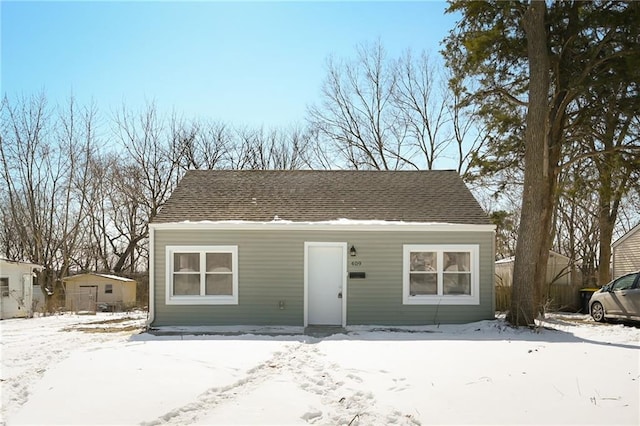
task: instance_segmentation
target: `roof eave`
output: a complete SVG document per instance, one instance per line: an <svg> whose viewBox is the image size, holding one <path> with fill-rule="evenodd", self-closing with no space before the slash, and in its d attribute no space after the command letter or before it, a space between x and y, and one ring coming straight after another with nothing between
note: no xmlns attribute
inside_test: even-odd
<svg viewBox="0 0 640 426"><path fill-rule="evenodd" d="M640 223L637 224L637 225L630 230L625 234L612 243L611 248L615 248L636 233L640 231Z"/></svg>
<svg viewBox="0 0 640 426"><path fill-rule="evenodd" d="M0 260L1 260L8 263L19 265L28 266L32 268L41 270L45 269L45 267L41 265L28 262L12 260L1 257L0 256Z"/></svg>
<svg viewBox="0 0 640 426"><path fill-rule="evenodd" d="M443 231L466 232L495 232L496 226L492 224L468 224L437 222L366 221L339 220L333 221L305 222L296 222L280 220L267 222L247 221L189 221L158 223L151 223L150 227L157 230L186 230L190 229L207 230L218 230L222 229L231 230L322 230L334 229L360 231Z"/></svg>

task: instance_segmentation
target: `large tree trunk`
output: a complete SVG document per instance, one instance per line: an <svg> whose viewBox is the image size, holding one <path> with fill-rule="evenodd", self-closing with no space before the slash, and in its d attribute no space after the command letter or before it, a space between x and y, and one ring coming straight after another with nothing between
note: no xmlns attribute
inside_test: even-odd
<svg viewBox="0 0 640 426"><path fill-rule="evenodd" d="M599 207L598 218L600 235L599 236L598 275L598 285L602 286L608 283L611 279L611 270L610 266L612 252L611 248L611 244L619 206L619 201L622 197L621 192L611 187L611 171L605 168L600 173L602 182L599 191ZM626 185L628 180L624 179L619 184Z"/></svg>
<svg viewBox="0 0 640 426"><path fill-rule="evenodd" d="M529 102L526 120L525 147L525 165L523 195L514 269L511 305L508 320L514 325L521 326L532 325L537 315L538 309L537 303L540 299L540 294L546 273L546 264L539 265L540 258L546 258L545 252L548 250L545 245L549 239L546 215L543 209L548 208L549 194L548 145L548 126L549 62L545 21L546 5L544 1L531 1L522 21L527 37L527 49L530 79L529 90Z"/></svg>
<svg viewBox="0 0 640 426"><path fill-rule="evenodd" d="M611 222L610 218L609 211L601 210L599 213L599 222L600 236L599 255L598 278L598 284L601 286L606 284L611 280L610 261L612 252L610 243L611 243L613 235L614 223Z"/></svg>

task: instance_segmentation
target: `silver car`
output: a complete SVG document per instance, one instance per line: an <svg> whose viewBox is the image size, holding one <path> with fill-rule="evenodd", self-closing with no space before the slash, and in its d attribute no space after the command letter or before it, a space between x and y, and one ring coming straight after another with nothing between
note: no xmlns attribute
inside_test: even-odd
<svg viewBox="0 0 640 426"><path fill-rule="evenodd" d="M595 321L602 322L610 318L635 320L640 322L640 270L620 277L609 283L593 294L589 302L590 314Z"/></svg>

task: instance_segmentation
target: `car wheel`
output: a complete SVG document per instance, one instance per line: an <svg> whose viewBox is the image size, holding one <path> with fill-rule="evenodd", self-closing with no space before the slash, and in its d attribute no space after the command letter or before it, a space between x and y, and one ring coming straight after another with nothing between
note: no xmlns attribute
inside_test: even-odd
<svg viewBox="0 0 640 426"><path fill-rule="evenodd" d="M594 320L598 322L604 322L605 320L605 315L603 305L599 302L594 302L591 306L591 315Z"/></svg>

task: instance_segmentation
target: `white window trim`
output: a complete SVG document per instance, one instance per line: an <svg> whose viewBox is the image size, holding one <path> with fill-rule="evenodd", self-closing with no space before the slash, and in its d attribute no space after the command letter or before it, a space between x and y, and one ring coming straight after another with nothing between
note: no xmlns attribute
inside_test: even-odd
<svg viewBox="0 0 640 426"><path fill-rule="evenodd" d="M238 305L238 246L167 246L165 259L166 267L166 298L165 303L168 305ZM173 295L173 288L174 253L198 253L200 256L200 265L206 265L205 259L206 253L232 253L232 295ZM200 270L201 288L204 288L205 282L206 268L201 266Z"/></svg>
<svg viewBox="0 0 640 426"><path fill-rule="evenodd" d="M479 305L479 245L431 245L403 245L403 304L410 305ZM410 253L415 251L436 252L438 257L438 295L410 295ZM444 252L470 252L471 280L471 295L443 295L443 265L442 258Z"/></svg>

